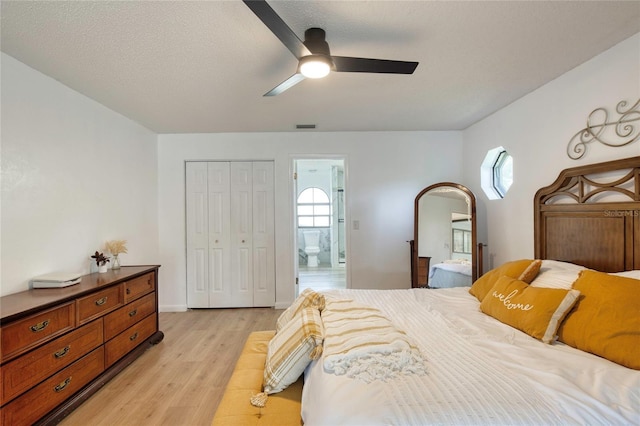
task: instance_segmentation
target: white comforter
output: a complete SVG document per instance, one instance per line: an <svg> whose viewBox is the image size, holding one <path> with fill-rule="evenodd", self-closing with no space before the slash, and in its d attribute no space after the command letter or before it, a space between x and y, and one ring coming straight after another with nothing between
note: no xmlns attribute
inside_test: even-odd
<svg viewBox="0 0 640 426"><path fill-rule="evenodd" d="M562 344L546 345L479 312L479 301L468 293L468 287L435 290L339 290L330 292L335 296L349 298L378 308L414 340L427 359L427 374L423 376L402 376L386 382L376 381L368 384L345 376L336 376L323 371L322 359L312 363L306 371L302 402L302 417L306 426L343 425L508 424L640 424L640 373Z"/></svg>
<svg viewBox="0 0 640 426"><path fill-rule="evenodd" d="M441 269L462 274L464 275L471 276L472 274L472 267L470 263L449 263L443 262L445 263L438 263L431 266L429 272L429 278L433 277L437 268Z"/></svg>

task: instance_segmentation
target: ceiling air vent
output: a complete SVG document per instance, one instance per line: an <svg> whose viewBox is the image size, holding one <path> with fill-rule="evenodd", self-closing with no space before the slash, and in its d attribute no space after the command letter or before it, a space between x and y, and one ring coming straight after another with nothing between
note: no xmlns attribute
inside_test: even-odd
<svg viewBox="0 0 640 426"><path fill-rule="evenodd" d="M297 124L296 127L296 129L315 129L316 127L316 125L314 124Z"/></svg>

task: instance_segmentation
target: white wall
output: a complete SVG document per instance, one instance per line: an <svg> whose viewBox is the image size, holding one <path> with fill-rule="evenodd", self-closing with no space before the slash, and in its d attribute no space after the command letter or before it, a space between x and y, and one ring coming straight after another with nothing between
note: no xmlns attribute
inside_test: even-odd
<svg viewBox="0 0 640 426"><path fill-rule="evenodd" d="M31 276L62 270L89 272L90 256L109 239L127 239L129 252L121 256L123 264L158 264L156 134L19 62L3 53L1 57L1 124L2 134L1 253L0 294L5 295L28 289Z"/></svg>
<svg viewBox="0 0 640 426"><path fill-rule="evenodd" d="M186 160L275 160L276 242L276 307L287 307L294 299L294 261L298 258L293 251L293 201L290 169L295 155L344 155L346 159L347 222L350 229L348 268L353 288L410 288L410 264L408 240L413 238L413 203L415 195L426 186L441 181L460 181L462 170L460 161L462 142L460 132L368 132L322 133L287 133L212 134L159 135L158 139L160 259L163 266L160 278L160 304L162 310L184 310L186 306L185 225L184 164ZM352 230L352 220L359 220L360 230Z"/></svg>
<svg viewBox="0 0 640 426"><path fill-rule="evenodd" d="M640 33L624 41L474 125L464 131L464 178L478 198L479 241L488 243L485 259L493 257L493 264L485 264L485 268L498 265L508 260L534 256L533 213L533 198L537 189L552 183L562 169L640 155L640 141L624 147L614 148L595 143L591 144L581 160L571 160L566 153L567 145L572 136L585 127L588 115L596 108L605 107L609 110L611 119L618 119L615 108L619 101L626 100L632 104L640 98ZM501 145L514 157L514 182L504 199L489 201L480 186L480 166L488 150Z"/></svg>

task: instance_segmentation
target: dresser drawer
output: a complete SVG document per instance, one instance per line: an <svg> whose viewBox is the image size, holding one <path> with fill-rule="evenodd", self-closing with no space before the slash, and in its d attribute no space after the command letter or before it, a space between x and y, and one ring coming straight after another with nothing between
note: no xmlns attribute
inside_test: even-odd
<svg viewBox="0 0 640 426"><path fill-rule="evenodd" d="M30 316L18 321L2 326L1 333L2 361L6 361L30 349L70 330L75 327L75 309L74 302L70 302L59 306Z"/></svg>
<svg viewBox="0 0 640 426"><path fill-rule="evenodd" d="M122 285L116 285L82 298L77 299L78 325L88 322L105 314L123 305L123 289Z"/></svg>
<svg viewBox="0 0 640 426"><path fill-rule="evenodd" d="M39 348L3 366L2 382L3 390L2 405L16 396L34 386L59 370L69 365L99 346L103 343L103 319L98 319L50 342Z"/></svg>
<svg viewBox="0 0 640 426"><path fill-rule="evenodd" d="M155 312L155 291L128 304L121 308L107 315L104 319L104 331L105 341L109 340L149 315Z"/></svg>
<svg viewBox="0 0 640 426"><path fill-rule="evenodd" d="M30 425L68 398L104 371L104 348L102 346L69 366L26 393L16 399L2 408L2 425Z"/></svg>
<svg viewBox="0 0 640 426"><path fill-rule="evenodd" d="M123 332L105 344L105 367L106 369L127 353L143 342L155 332L157 323L156 314L152 314Z"/></svg>
<svg viewBox="0 0 640 426"><path fill-rule="evenodd" d="M152 272L131 280L124 283L125 287L125 303L129 303L129 302L138 298L143 295L151 292L155 290L155 273Z"/></svg>

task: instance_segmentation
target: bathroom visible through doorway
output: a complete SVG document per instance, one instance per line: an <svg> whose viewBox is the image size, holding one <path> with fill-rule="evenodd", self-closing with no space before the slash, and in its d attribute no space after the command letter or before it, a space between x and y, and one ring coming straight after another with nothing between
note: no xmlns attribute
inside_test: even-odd
<svg viewBox="0 0 640 426"><path fill-rule="evenodd" d="M300 158L294 160L295 180L295 233L297 293L307 288L318 290L333 288L347 288L347 241L345 221L346 214L345 197L345 158Z"/></svg>

